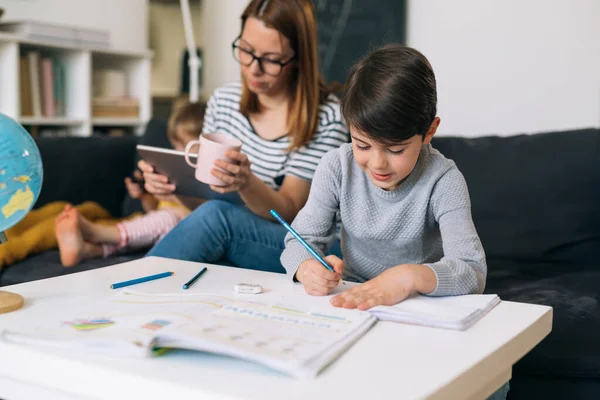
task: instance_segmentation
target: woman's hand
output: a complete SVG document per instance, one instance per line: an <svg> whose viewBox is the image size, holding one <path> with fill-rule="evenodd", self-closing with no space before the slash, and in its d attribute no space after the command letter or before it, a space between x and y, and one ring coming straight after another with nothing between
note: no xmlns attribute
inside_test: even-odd
<svg viewBox="0 0 600 400"><path fill-rule="evenodd" d="M169 183L169 180L167 176L155 173L154 168L143 160L138 161L138 167L143 173L145 183L144 187L148 193L160 196L173 194L175 190L175 185Z"/></svg>
<svg viewBox="0 0 600 400"><path fill-rule="evenodd" d="M236 192L245 188L249 181L252 173L250 169L251 164L246 155L240 151L230 150L225 155L234 162L230 162L223 160L217 160L214 165L222 169L213 168L211 172L212 175L222 180L225 184L225 186L219 186L211 185L211 189L219 193L223 193Z"/></svg>

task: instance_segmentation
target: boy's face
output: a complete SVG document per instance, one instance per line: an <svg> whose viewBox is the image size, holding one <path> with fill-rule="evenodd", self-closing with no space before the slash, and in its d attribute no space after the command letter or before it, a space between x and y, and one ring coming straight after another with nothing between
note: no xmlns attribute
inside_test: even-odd
<svg viewBox="0 0 600 400"><path fill-rule="evenodd" d="M361 169L365 171L367 175L373 184L385 190L395 190L413 170L417 162L420 152L422 144L429 144L441 120L437 116L432 123L427 133L424 138L420 135L416 135L404 141L390 145L383 145L370 138L364 133L350 126L352 138L352 147L354 158Z"/></svg>

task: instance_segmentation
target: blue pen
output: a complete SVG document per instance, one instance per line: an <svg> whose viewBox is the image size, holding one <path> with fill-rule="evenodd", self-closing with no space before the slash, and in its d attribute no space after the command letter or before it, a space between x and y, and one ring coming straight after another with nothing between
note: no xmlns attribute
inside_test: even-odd
<svg viewBox="0 0 600 400"><path fill-rule="evenodd" d="M198 273L182 286L183 289L186 290L194 284L207 270L206 266L205 268L204 266Z"/></svg>
<svg viewBox="0 0 600 400"><path fill-rule="evenodd" d="M158 274L144 277L143 277L131 280L121 282L110 285L112 289L115 289L128 286L150 281L170 276L174 274L173 272L166 272Z"/></svg>
<svg viewBox="0 0 600 400"><path fill-rule="evenodd" d="M281 223L300 243L327 269L332 272L335 272L333 268L305 241L277 212L274 209L270 210L271 215ZM345 283L342 281L343 285Z"/></svg>

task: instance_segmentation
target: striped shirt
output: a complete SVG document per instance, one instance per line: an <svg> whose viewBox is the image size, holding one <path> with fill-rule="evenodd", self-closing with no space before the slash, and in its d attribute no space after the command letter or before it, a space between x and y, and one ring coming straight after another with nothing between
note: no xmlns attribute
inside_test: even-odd
<svg viewBox="0 0 600 400"><path fill-rule="evenodd" d="M254 174L274 190L279 190L285 176L290 175L298 177L304 180L311 181L320 159L329 151L336 148L349 141L349 131L342 117L338 100L334 95L330 95L325 103L321 104L319 108L319 120L317 129L309 143L291 152L288 149L291 143L290 136L286 135L274 140L266 140L257 135L249 120L239 111L242 91L242 85L239 81L224 85L215 90L208 103L203 128L203 133L226 133L236 138L242 142L242 152L246 154L251 164L251 169Z"/></svg>

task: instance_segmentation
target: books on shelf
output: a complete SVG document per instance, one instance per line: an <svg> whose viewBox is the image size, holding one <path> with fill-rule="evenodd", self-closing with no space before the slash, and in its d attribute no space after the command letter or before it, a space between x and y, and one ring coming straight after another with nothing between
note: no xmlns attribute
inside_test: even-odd
<svg viewBox="0 0 600 400"><path fill-rule="evenodd" d="M96 118L139 118L139 101L137 98L127 97L97 97L92 100L92 116Z"/></svg>
<svg viewBox="0 0 600 400"><path fill-rule="evenodd" d="M20 84L21 116L28 117L45 117L49 118L63 116L65 115L65 88L64 67L59 60L49 57L42 56L39 51L31 51L21 56L19 62Z"/></svg>
<svg viewBox="0 0 600 400"><path fill-rule="evenodd" d="M31 107L32 113L31 115L37 117L41 117L42 113L41 97L40 78L40 56L39 52L29 52L27 56L28 66L28 74L30 82L31 99L32 103Z"/></svg>
<svg viewBox="0 0 600 400"><path fill-rule="evenodd" d="M93 72L92 81L93 87L92 116L96 118L139 118L139 99L128 96L127 81L127 76L125 71L117 69L98 69Z"/></svg>
<svg viewBox="0 0 600 400"><path fill-rule="evenodd" d="M66 112L65 67L59 59L44 56L40 51L32 50L21 56L19 60L21 112L21 117L51 118L65 116ZM93 89L94 97L92 101L92 117L97 118L139 118L139 99L127 96L127 85L125 72L118 70L101 70L94 73Z"/></svg>
<svg viewBox="0 0 600 400"><path fill-rule="evenodd" d="M12 21L8 22L0 23L0 31L12 33L17 35L26 40L36 41L68 46L78 46L87 47L106 48L110 48L110 33L105 30L70 26L44 22L36 21Z"/></svg>
<svg viewBox="0 0 600 400"><path fill-rule="evenodd" d="M29 68L30 62L28 57L20 57L19 62L20 93L20 97L21 113L22 116L34 116L33 108L32 89L32 84L30 76L30 72Z"/></svg>
<svg viewBox="0 0 600 400"><path fill-rule="evenodd" d="M53 63L52 59L48 58L41 58L41 67L42 79L41 86L42 92L43 115L48 117L52 117L57 115L56 110L56 104L54 86L55 81L54 76L54 72Z"/></svg>
<svg viewBox="0 0 600 400"><path fill-rule="evenodd" d="M67 116L66 107L66 88L65 73L65 69L64 65L59 62L54 60L52 64L53 68L54 90L54 95L56 115L61 116Z"/></svg>

